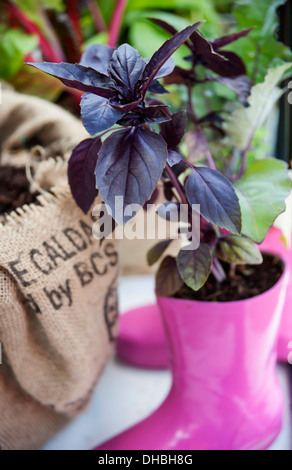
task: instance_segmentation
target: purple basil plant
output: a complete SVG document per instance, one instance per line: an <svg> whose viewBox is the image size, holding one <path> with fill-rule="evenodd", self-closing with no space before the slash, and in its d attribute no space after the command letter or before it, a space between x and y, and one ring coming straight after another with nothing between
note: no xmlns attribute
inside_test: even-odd
<svg viewBox="0 0 292 470"><path fill-rule="evenodd" d="M200 204L200 243L197 249L189 250L181 249L176 258L168 256L163 259L157 274L158 294L173 296L185 284L195 291L202 287L212 272L219 282L227 276L220 262L236 264L261 264L262 256L256 244L242 233L242 219L240 203L232 181L217 170L202 129L203 124L222 134L221 119L215 112L198 119L194 110L191 97L193 88L200 83L219 82L233 90L242 104L247 107L252 84L246 73L245 65L237 54L223 49L228 44L249 34L250 29L225 36L211 42L204 38L197 29L199 22L179 32L162 20L152 19L156 23L172 35L149 60L142 58L138 51L126 43L116 49L101 45L90 45L83 55L80 64L58 63L29 64L63 81L65 85L84 91L81 102L81 111L84 127L93 137L83 141L74 149L69 164L68 176L72 194L80 208L85 212L89 211L98 193L111 210L115 223L124 224L132 217L123 215L125 207L135 204L142 206L154 197L157 184L161 179L168 201L165 205L166 212L170 201L178 205L187 205L189 226L193 223L192 213L194 204ZM168 92L158 80L165 76L164 83L175 83L186 87L189 99L187 109L172 114L170 108L156 97ZM196 131L196 136L206 158L207 165L192 163L180 153L180 144L184 137L189 121ZM188 48L191 54L186 57L186 63L191 61L191 68L176 67L171 56L184 43ZM161 258L172 240L164 240L151 249L148 255L148 264L153 264ZM116 210L115 203L116 197L122 197L123 206ZM198 67L205 70L205 74L198 73Z"/></svg>

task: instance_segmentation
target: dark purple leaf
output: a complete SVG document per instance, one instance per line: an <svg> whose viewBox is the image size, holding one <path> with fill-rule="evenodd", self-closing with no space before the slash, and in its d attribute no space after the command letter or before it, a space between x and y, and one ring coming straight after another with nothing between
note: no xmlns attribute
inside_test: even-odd
<svg viewBox="0 0 292 470"><path fill-rule="evenodd" d="M101 73L108 75L108 71L109 63L114 51L114 48L112 48L107 45L93 44L88 46L86 50L83 54L81 58L80 64L86 67L89 67L96 70Z"/></svg>
<svg viewBox="0 0 292 470"><path fill-rule="evenodd" d="M161 109L157 107L149 107L144 109L142 113L144 117L144 120L149 123L161 123L170 121L171 119L165 111L164 109Z"/></svg>
<svg viewBox="0 0 292 470"><path fill-rule="evenodd" d="M173 150L169 149L168 152L168 156L167 161L168 163L171 167L177 164L182 160L182 156L177 152Z"/></svg>
<svg viewBox="0 0 292 470"><path fill-rule="evenodd" d="M157 79L165 77L172 73L175 67L175 62L173 58L171 57L167 59L167 60L162 66L157 73L154 78Z"/></svg>
<svg viewBox="0 0 292 470"><path fill-rule="evenodd" d="M171 149L175 149L183 138L185 132L186 122L186 115L185 111L179 111L171 116L171 121L162 124L160 134Z"/></svg>
<svg viewBox="0 0 292 470"><path fill-rule="evenodd" d="M143 207L144 211L146 211L148 210L148 206L150 206L150 209L152 209L151 205L155 204L158 199L159 195L159 191L158 191L157 187L156 187L149 199L146 201Z"/></svg>
<svg viewBox="0 0 292 470"><path fill-rule="evenodd" d="M148 89L148 91L156 94L165 94L169 92L164 88L162 84L161 84L156 80L154 80L150 85Z"/></svg>
<svg viewBox="0 0 292 470"><path fill-rule="evenodd" d="M203 167L196 167L196 169L191 173L186 182L185 187L187 197L190 204L200 204L200 213L202 217L209 222L219 227L227 230L238 235L241 230L241 213L238 199L236 195L233 187L229 180L220 173L218 171Z"/></svg>
<svg viewBox="0 0 292 470"><path fill-rule="evenodd" d="M122 126L137 126L141 124L145 121L142 113L137 111L133 111L135 112L130 112L121 118L117 123L118 124Z"/></svg>
<svg viewBox="0 0 292 470"><path fill-rule="evenodd" d="M140 104L141 100L139 98L139 100L128 103L129 102L120 102L112 100L111 101L111 106L115 109L119 111L124 114L134 109Z"/></svg>
<svg viewBox="0 0 292 470"><path fill-rule="evenodd" d="M156 277L156 295L160 297L170 297L177 293L184 283L179 273L175 258L171 256L166 256L162 262L157 272Z"/></svg>
<svg viewBox="0 0 292 470"><path fill-rule="evenodd" d="M164 78L164 83L165 85L178 84L183 84L188 81L189 81L193 78L193 71L191 70L187 70L176 66L171 74Z"/></svg>
<svg viewBox="0 0 292 470"><path fill-rule="evenodd" d="M226 77L217 78L216 81L221 83L223 84L234 91L238 97L239 101L245 106L247 107L249 105L248 101L248 97L250 96L252 86L252 82L251 79L244 75L239 76L234 78L230 78Z"/></svg>
<svg viewBox="0 0 292 470"><path fill-rule="evenodd" d="M221 123L223 120L216 112L212 111L201 118L198 122L200 123L211 122L215 123L216 122Z"/></svg>
<svg viewBox="0 0 292 470"><path fill-rule="evenodd" d="M173 186L171 181L164 181L163 186L164 184L164 195L167 201L172 201L173 195Z"/></svg>
<svg viewBox="0 0 292 470"><path fill-rule="evenodd" d="M201 23L199 22L192 25L177 33L171 38L166 41L154 54L146 66L143 73L142 78L144 82L142 88L144 95L150 84L157 75L161 68L172 54L185 42Z"/></svg>
<svg viewBox="0 0 292 470"><path fill-rule="evenodd" d="M181 161L172 167L172 172L176 175L177 179L181 174L185 172L186 168L186 165L184 161Z"/></svg>
<svg viewBox="0 0 292 470"><path fill-rule="evenodd" d="M204 159L208 150L208 143L204 135L199 128L195 130L189 131L186 135L186 143L188 151L188 160L193 164Z"/></svg>
<svg viewBox="0 0 292 470"><path fill-rule="evenodd" d="M153 132L138 127L122 130L114 133L105 140L100 151L96 169L96 176L97 186L102 197L105 203L109 205L112 210L114 219L122 225L136 214L124 214L124 210L127 206L136 205L143 206L153 192L165 166L167 154L166 144L161 137ZM120 196L119 207L115 207L115 198Z"/></svg>
<svg viewBox="0 0 292 470"><path fill-rule="evenodd" d="M225 58L221 56L221 52L217 53L213 48L212 43L203 37L202 34L197 31L194 31L194 32L190 37L192 44L193 56L193 60L196 62L199 58L207 56L210 57L210 60L215 57L222 62L226 60Z"/></svg>
<svg viewBox="0 0 292 470"><path fill-rule="evenodd" d="M164 64L157 73L154 78L157 79L162 78L168 75L173 71L175 66L175 62L173 58L171 56ZM144 59L146 65L147 64L148 64L151 59Z"/></svg>
<svg viewBox="0 0 292 470"><path fill-rule="evenodd" d="M199 247L195 250L188 250L182 249L179 253L177 259L177 264L179 271L180 275L187 286L196 291L200 289L204 285L210 274L213 261L211 248L207 244L201 243Z"/></svg>
<svg viewBox="0 0 292 470"><path fill-rule="evenodd" d="M150 107L154 108L155 107L162 109L171 117L171 112L169 108L170 108L170 106L163 103L157 99L152 98L148 98L147 100L146 98L146 104Z"/></svg>
<svg viewBox="0 0 292 470"><path fill-rule="evenodd" d="M249 28L241 31L229 34L216 39L217 40L212 41L213 48L216 50L219 48L223 47L241 38L246 36L251 32L253 28Z"/></svg>
<svg viewBox="0 0 292 470"><path fill-rule="evenodd" d="M136 126L141 124L145 122L152 123L161 123L167 121L171 119L165 111L165 108L160 109L159 107L150 107L142 109L142 108L138 111L130 112L117 122L119 124L125 126Z"/></svg>
<svg viewBox="0 0 292 470"><path fill-rule="evenodd" d="M200 64L220 75L226 77L235 77L239 75L244 75L246 71L245 65L239 56L233 52L229 51L222 51L219 47L215 48L214 43L207 40L197 31L192 34L191 38L193 45L193 62L196 64Z"/></svg>
<svg viewBox="0 0 292 470"><path fill-rule="evenodd" d="M73 197L80 208L86 213L88 212L98 193L96 186L94 173L99 152L101 145L101 141L98 137L94 139L87 139L81 142L73 151L68 164L68 175L69 183Z"/></svg>
<svg viewBox="0 0 292 470"><path fill-rule="evenodd" d="M168 247L172 241L172 239L167 239L169 240L164 240L158 243L151 248L147 253L147 261L149 266L151 266L156 263Z"/></svg>
<svg viewBox="0 0 292 470"><path fill-rule="evenodd" d="M126 98L133 99L135 96L137 82L141 79L145 66L145 61L136 49L135 49L128 44L123 44L116 50L114 52L110 61L108 71L109 75L115 82L115 88Z"/></svg>
<svg viewBox="0 0 292 470"><path fill-rule="evenodd" d="M226 133L225 132L222 128L222 127L219 126L212 122L211 122L209 126L212 129L219 134L220 134L221 137L225 137Z"/></svg>
<svg viewBox="0 0 292 470"><path fill-rule="evenodd" d="M220 50L220 54L225 57L226 60L224 61L217 57L206 56L202 57L200 63L214 72L224 77L231 77L231 78L246 74L246 68L242 60L238 55L233 52L229 51L224 51Z"/></svg>
<svg viewBox="0 0 292 470"><path fill-rule="evenodd" d="M112 107L109 100L105 98L91 94L92 93L86 93L82 96L81 103L81 111L83 124L86 130L92 135L103 131L108 129L120 119L125 113L117 110Z"/></svg>
<svg viewBox="0 0 292 470"><path fill-rule="evenodd" d="M113 84L111 79L105 75L93 69L85 67L79 64L61 63L49 63L45 62L43 63L27 63L30 65L58 79L67 86L83 91L88 92L107 98L115 96L115 91L108 88Z"/></svg>
<svg viewBox="0 0 292 470"><path fill-rule="evenodd" d="M162 28L166 31L170 33L171 35L175 35L178 31L178 30L168 23L163 20L156 18L150 17L152 18L148 18L149 20Z"/></svg>

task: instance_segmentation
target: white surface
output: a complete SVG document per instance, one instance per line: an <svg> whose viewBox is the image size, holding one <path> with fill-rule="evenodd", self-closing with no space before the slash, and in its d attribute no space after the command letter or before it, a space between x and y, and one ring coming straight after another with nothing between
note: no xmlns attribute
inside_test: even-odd
<svg viewBox="0 0 292 470"><path fill-rule="evenodd" d="M162 403L171 385L171 377L169 371L153 371L128 366L120 362L113 356L106 367L94 393L90 407L81 415L73 421L44 447L45 450L83 450L90 449L132 425L147 416ZM136 276L121 279L119 287L119 297L121 313L137 306L141 306L155 301L154 290L154 278L150 276ZM279 365L278 367L280 380L282 385L285 398L284 425L281 433L271 446L270 450L292 450L291 392L289 386L289 366Z"/></svg>

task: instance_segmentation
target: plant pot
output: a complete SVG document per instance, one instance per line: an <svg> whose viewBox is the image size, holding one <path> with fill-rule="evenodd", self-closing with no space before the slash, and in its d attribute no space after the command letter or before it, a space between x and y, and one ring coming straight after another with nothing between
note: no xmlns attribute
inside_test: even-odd
<svg viewBox="0 0 292 470"><path fill-rule="evenodd" d="M120 322L116 348L118 357L125 362L136 366L154 369L164 369L168 368L168 360L166 340L163 326L157 304L152 304L131 310L120 317ZM285 300L283 307L279 331L277 354L279 361L286 362L289 360L289 352L292 348L292 250L287 249L281 238L281 231L273 226L269 231L265 240L261 246L262 250L280 255L284 255L286 260L289 265L291 273Z"/></svg>
<svg viewBox="0 0 292 470"><path fill-rule="evenodd" d="M281 239L281 231L273 226L269 232L264 242L261 246L261 249L285 256L289 265L290 271L289 286L287 290L282 312L279 333L277 353L279 361L286 362L289 360L289 352L292 348L292 250L287 249L284 243Z"/></svg>
<svg viewBox="0 0 292 470"><path fill-rule="evenodd" d="M167 450L226 449L230 450L253 449L266 449L276 437L282 428L282 396L276 373L277 343L278 329L289 276L289 269L286 263L281 279L269 290L255 297L241 301L213 303L169 298L158 298L157 302L161 313L166 334L173 380L172 387L164 403L149 417L113 439L98 447L98 450L132 450L136 449Z"/></svg>

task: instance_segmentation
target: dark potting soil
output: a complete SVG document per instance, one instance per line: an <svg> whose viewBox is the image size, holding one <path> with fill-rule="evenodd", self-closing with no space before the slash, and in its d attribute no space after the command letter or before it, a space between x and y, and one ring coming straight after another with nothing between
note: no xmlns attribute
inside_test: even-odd
<svg viewBox="0 0 292 470"><path fill-rule="evenodd" d="M38 193L31 193L29 189L30 184L26 176L25 168L18 168L10 166L0 166L0 214L13 212L17 208L22 206L26 204L29 204L37 202L37 197Z"/></svg>
<svg viewBox="0 0 292 470"><path fill-rule="evenodd" d="M205 285L200 290L196 292L184 285L174 298L204 301L214 301L220 302L241 300L259 295L272 287L280 278L284 268L283 263L280 258L274 255L267 254L263 254L263 263L260 265L237 265L235 273L229 274L230 264L221 263L228 277L228 278L220 284L211 273Z"/></svg>

